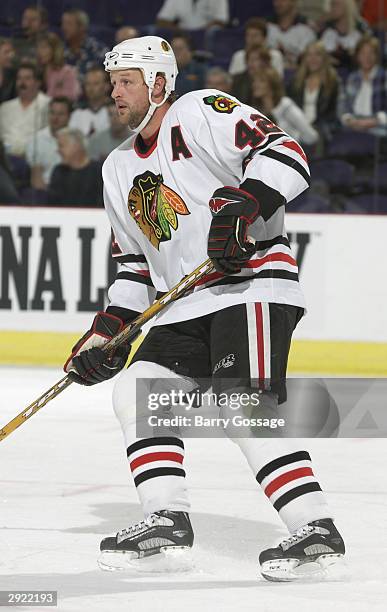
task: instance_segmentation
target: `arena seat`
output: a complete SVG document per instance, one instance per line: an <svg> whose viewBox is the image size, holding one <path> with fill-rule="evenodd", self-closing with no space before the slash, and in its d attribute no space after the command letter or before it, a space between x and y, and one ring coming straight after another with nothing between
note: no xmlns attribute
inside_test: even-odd
<svg viewBox="0 0 387 612"><path fill-rule="evenodd" d="M328 185L331 191L343 193L350 193L352 190L354 182L355 169L353 165L346 161L341 159L321 159L317 160L312 160L310 164L311 181L322 181Z"/></svg>

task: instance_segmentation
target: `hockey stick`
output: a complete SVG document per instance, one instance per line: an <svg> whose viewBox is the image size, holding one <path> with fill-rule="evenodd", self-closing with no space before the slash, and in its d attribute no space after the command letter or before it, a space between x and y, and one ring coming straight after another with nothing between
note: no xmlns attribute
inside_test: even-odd
<svg viewBox="0 0 387 612"><path fill-rule="evenodd" d="M157 300L147 309L129 324L118 334L111 339L103 348L104 351L109 352L124 342L134 341L141 333L142 326L165 308L169 304L179 298L198 281L214 269L213 264L209 258L191 273L182 279L179 283L163 296ZM66 375L3 427L0 431L0 442L4 439L34 414L68 387L73 381Z"/></svg>

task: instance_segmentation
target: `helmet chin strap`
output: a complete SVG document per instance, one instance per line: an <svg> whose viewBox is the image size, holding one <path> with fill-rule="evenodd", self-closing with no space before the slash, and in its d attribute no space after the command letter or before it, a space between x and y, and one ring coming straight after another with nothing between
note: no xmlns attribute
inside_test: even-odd
<svg viewBox="0 0 387 612"><path fill-rule="evenodd" d="M150 106L147 113L144 118L138 126L132 130L134 132L138 134L142 131L149 122L157 108L163 105L167 99L169 95L166 91L162 101L158 104L152 101L152 97L153 87L148 86L148 97Z"/></svg>

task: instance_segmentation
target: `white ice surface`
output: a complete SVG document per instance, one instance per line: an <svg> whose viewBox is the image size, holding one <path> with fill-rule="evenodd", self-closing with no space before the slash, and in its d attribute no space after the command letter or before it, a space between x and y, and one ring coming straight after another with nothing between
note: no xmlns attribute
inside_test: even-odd
<svg viewBox="0 0 387 612"><path fill-rule="evenodd" d="M258 574L257 556L259 551L273 544L286 533L276 514L257 485L239 449L227 440L187 440L185 465L192 504L192 517L196 538L194 557L196 569L189 574L153 576L139 576L102 572L96 563L101 538L143 517L130 479L121 432L111 408L111 382L90 388L73 385L0 443L0 590L58 590L58 610L67 612L200 611L256 610L260 612L362 612L387 611L387 527L386 440L309 440L306 445L312 453L317 473L334 511L336 521L346 540L350 575L345 581L314 584L275 584L264 581ZM62 376L58 370L0 368L0 425L5 424ZM11 609L51 610L38 606Z"/></svg>

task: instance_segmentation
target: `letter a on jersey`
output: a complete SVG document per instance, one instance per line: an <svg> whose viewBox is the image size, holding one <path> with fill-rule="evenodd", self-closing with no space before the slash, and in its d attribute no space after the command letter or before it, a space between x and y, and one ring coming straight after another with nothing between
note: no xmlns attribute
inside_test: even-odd
<svg viewBox="0 0 387 612"><path fill-rule="evenodd" d="M142 174L135 177L128 198L128 209L130 214L140 229L155 248L159 249L160 242L171 240L171 228L176 231L178 228L178 215L186 215L191 214L183 200L175 191L163 184L162 174L156 175L151 171L147 171Z"/></svg>

